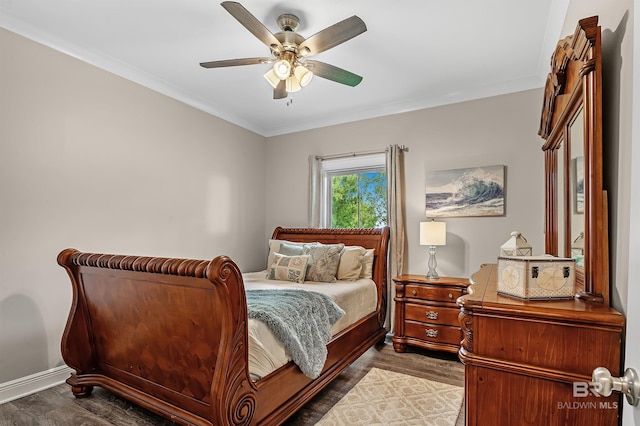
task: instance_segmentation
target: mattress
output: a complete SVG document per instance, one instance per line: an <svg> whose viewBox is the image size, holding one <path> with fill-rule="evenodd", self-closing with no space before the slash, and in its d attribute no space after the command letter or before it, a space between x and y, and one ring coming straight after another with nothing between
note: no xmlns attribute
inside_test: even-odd
<svg viewBox="0 0 640 426"><path fill-rule="evenodd" d="M300 284L287 281L269 280L265 279L266 271L243 273L244 286L247 290L270 289L298 289L319 292L331 297L334 302L347 313L331 328L332 335L336 335L347 327L375 311L377 304L377 289L374 281L370 279L361 279L354 281L338 281L334 283L325 283L306 281ZM269 328L259 320L249 319L248 326L248 342L249 370L254 380L263 377L287 363L291 360L282 343Z"/></svg>

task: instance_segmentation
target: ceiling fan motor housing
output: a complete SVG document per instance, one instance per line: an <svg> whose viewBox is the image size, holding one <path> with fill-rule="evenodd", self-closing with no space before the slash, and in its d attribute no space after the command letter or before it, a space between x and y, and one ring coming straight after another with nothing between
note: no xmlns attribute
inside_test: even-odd
<svg viewBox="0 0 640 426"><path fill-rule="evenodd" d="M290 31L295 32L299 26L299 22L300 22L298 17L292 14L281 14L277 19L277 23L279 27L282 31Z"/></svg>
<svg viewBox="0 0 640 426"><path fill-rule="evenodd" d="M297 53L298 49L298 45L306 39L298 33L291 31L283 31L275 34L274 35L282 45L285 51Z"/></svg>

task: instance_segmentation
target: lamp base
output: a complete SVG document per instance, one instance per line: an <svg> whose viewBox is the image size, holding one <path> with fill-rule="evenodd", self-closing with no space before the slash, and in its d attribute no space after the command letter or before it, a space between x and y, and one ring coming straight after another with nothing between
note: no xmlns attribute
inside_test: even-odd
<svg viewBox="0 0 640 426"><path fill-rule="evenodd" d="M434 280L439 278L439 276L436 271L437 263L435 253L436 255L436 247L434 246L429 246L428 272L426 276L427 280L428 279Z"/></svg>

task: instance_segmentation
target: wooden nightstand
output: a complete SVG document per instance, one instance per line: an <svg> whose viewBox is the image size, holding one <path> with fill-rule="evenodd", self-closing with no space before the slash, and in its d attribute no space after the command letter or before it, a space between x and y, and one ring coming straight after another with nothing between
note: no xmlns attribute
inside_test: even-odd
<svg viewBox="0 0 640 426"><path fill-rule="evenodd" d="M395 352L404 352L408 344L428 349L447 351L457 353L462 339L461 329L458 320L460 310L455 303L459 296L464 295L470 282L468 278L441 277L435 280L429 279L421 275L412 275L404 274L393 279L395 286L395 333L392 339Z"/></svg>

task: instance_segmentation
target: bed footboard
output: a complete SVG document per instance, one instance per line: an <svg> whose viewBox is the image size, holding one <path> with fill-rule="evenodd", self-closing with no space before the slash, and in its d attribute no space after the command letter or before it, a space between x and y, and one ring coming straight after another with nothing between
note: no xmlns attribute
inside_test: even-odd
<svg viewBox="0 0 640 426"><path fill-rule="evenodd" d="M58 263L67 270L73 286L72 306L62 340L62 353L65 363L77 372L67 380L77 398L89 396L94 385L98 385L183 425L231 425L250 424L255 411L256 391L249 377L246 332L247 310L242 276L237 266L230 258L223 256L207 261L82 253L74 249L66 249L58 257Z"/></svg>

